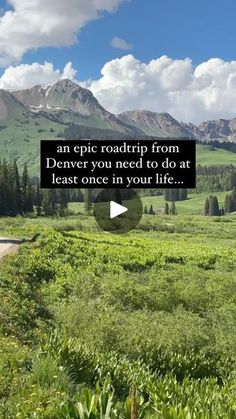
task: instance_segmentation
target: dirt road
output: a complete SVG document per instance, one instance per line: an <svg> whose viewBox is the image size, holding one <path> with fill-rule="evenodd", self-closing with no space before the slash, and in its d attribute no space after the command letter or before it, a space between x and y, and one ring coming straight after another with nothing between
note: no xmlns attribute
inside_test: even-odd
<svg viewBox="0 0 236 419"><path fill-rule="evenodd" d="M21 242L21 240L13 239L2 237L0 237L0 259L7 255L8 254L13 253L17 251L19 246Z"/></svg>

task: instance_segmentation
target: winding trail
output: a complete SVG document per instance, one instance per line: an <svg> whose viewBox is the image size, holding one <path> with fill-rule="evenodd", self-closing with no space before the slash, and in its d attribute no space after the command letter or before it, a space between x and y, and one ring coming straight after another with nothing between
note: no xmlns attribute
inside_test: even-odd
<svg viewBox="0 0 236 419"><path fill-rule="evenodd" d="M0 237L0 259L1 259L8 254L17 252L19 245L23 242L20 240L3 237Z"/></svg>

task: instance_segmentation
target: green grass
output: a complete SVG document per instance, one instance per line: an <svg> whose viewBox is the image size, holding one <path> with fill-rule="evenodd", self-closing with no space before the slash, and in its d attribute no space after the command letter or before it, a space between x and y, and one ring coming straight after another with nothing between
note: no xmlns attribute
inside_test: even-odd
<svg viewBox="0 0 236 419"><path fill-rule="evenodd" d="M135 398L139 417L144 419L235 418L235 364L236 330L235 325L236 217L211 218L200 216L183 216L171 217L157 216L143 217L142 226L166 226L166 231L135 231L126 235L110 235L103 232L84 232L80 230L93 225L92 217L79 215L80 227L76 224L76 217L72 217L75 231L68 231L72 226L72 219L52 220L0 219L1 226L18 223L18 229L30 229L31 223L41 233L35 243L22 245L18 254L1 261L0 295L1 299L0 362L0 392L2 399L0 406L0 417L15 418L76 418L89 417L87 411L92 408L94 418L105 417L122 419L131 417L131 387L134 382L138 394ZM51 227L58 227L60 222L62 234L54 231ZM170 225L174 227L172 231L168 229Z"/></svg>
<svg viewBox="0 0 236 419"><path fill-rule="evenodd" d="M211 194L209 193L203 193L199 194L189 194L187 201L182 201L176 202L177 211L179 215L192 215L203 214L204 210L205 199ZM142 198L143 204L148 206L148 210L151 204L152 204L155 211L162 212L164 208L165 201L163 196L159 196L155 197L148 197ZM218 197L220 206L223 206L225 197L227 192L218 192L212 194ZM171 205L171 203L168 204Z"/></svg>
<svg viewBox="0 0 236 419"><path fill-rule="evenodd" d="M189 194L187 201L181 201L176 203L177 211L179 215L196 215L203 214L204 207L206 196L207 198L211 193L202 193L200 194ZM151 203L155 211L159 213L163 212L165 201L163 196L155 196L153 197L146 197L142 198L143 206L147 206L149 210ZM84 203L71 203L69 206L70 210L77 214L84 213ZM219 192L217 193L213 193L213 195L217 195L219 202L220 206L223 206L225 197L228 192Z"/></svg>
<svg viewBox="0 0 236 419"><path fill-rule="evenodd" d="M11 160L17 159L20 166L27 162L30 172L34 175L39 175L39 150L40 140L51 139L55 139L59 133L64 131L65 127L64 123L67 122L81 123L90 127L105 128L109 128L108 123L107 125L96 116L90 117L81 117L76 114L62 113L60 123L53 122L42 116L35 114L34 117L25 115L20 106L17 107L9 101L8 105L10 117L0 122L0 153L1 159L5 158ZM236 154L223 149L217 149L204 145L197 145L197 164L210 166L215 165L236 165Z"/></svg>
<svg viewBox="0 0 236 419"><path fill-rule="evenodd" d="M233 153L227 150L214 148L203 145L197 145L197 164L199 164L203 166L224 165L236 165L236 153Z"/></svg>
<svg viewBox="0 0 236 419"><path fill-rule="evenodd" d="M17 161L20 168L25 163L27 163L30 172L35 175L39 173L40 140L54 139L59 132L63 130L63 126L43 118L33 120L29 119L29 123L24 125L22 122L13 121L11 125L0 132L0 153L1 159L5 158L8 162L17 159ZM49 131L53 128L54 132Z"/></svg>
<svg viewBox="0 0 236 419"><path fill-rule="evenodd" d="M146 237L155 241L167 236L172 242L181 240L191 241L193 240L201 244L206 243L210 245L213 240L216 245L236 248L236 215L227 215L223 217L206 217L202 215L192 215L188 214L173 216L161 215L152 216L144 215L136 230L132 231L127 235L140 236ZM33 219L20 217L10 218L0 218L0 236L7 237L12 237L22 239L28 239L40 234L45 230L52 228L58 231L64 231L69 232L78 231L99 233L108 237L111 235L101 231L93 217L80 214L64 218L55 219L49 218L43 218Z"/></svg>

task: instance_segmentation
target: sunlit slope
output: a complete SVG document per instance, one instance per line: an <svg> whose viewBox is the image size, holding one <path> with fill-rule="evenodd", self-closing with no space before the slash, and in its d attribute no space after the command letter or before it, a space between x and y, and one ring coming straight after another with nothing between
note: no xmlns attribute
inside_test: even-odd
<svg viewBox="0 0 236 419"><path fill-rule="evenodd" d="M39 169L39 158L40 140L51 139L55 139L63 135L64 130L68 123L73 122L83 126L100 128L109 127L103 125L108 122L101 118L98 113L87 115L77 115L66 110L46 112L34 112L10 93L0 89L0 158L10 160L16 159L20 165L27 163L32 174L37 174ZM221 149L217 149L203 145L197 145L197 163L205 166L220 165L227 165L232 164L236 166L236 154L226 150Z"/></svg>

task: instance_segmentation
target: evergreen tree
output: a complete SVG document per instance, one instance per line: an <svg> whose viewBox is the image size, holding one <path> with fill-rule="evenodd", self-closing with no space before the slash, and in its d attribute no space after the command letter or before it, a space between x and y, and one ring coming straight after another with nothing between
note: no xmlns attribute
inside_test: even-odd
<svg viewBox="0 0 236 419"><path fill-rule="evenodd" d="M144 214L147 215L148 214L148 210L146 204L144 207Z"/></svg>
<svg viewBox="0 0 236 419"><path fill-rule="evenodd" d="M42 209L44 213L45 216L53 217L57 216L58 212L58 208L56 202L57 201L56 192L54 189L49 189L51 190L47 190L43 191Z"/></svg>
<svg viewBox="0 0 236 419"><path fill-rule="evenodd" d="M91 212L92 207L91 190L89 189L85 189L84 194L84 206L85 212L86 214L90 214Z"/></svg>
<svg viewBox="0 0 236 419"><path fill-rule="evenodd" d="M11 202L10 190L9 185L10 187L9 180L9 175L8 166L5 160L4 159L2 166L2 175L1 179L2 185L2 192L1 211L3 216L11 215L11 206L10 202Z"/></svg>
<svg viewBox="0 0 236 419"><path fill-rule="evenodd" d="M188 196L188 192L187 189L180 189L179 192L179 199L180 201L187 200Z"/></svg>
<svg viewBox="0 0 236 419"><path fill-rule="evenodd" d="M214 212L214 197L211 195L209 198L209 216L213 216L215 215Z"/></svg>
<svg viewBox="0 0 236 419"><path fill-rule="evenodd" d="M236 188L234 187L231 194L231 197L233 205L233 211L236 211Z"/></svg>
<svg viewBox="0 0 236 419"><path fill-rule="evenodd" d="M24 166L21 183L22 195L22 210L24 214L26 214L32 212L33 212L33 197L32 184L29 178L28 174L27 165L25 164Z"/></svg>
<svg viewBox="0 0 236 419"><path fill-rule="evenodd" d="M236 211L236 192L235 188L234 188L231 194L228 194L225 196L224 207L226 213L231 213L235 211Z"/></svg>
<svg viewBox="0 0 236 419"><path fill-rule="evenodd" d="M170 199L170 190L169 189L165 189L164 192L164 197L165 201L169 201Z"/></svg>
<svg viewBox="0 0 236 419"><path fill-rule="evenodd" d="M235 171L231 173L231 189L236 188L236 171Z"/></svg>
<svg viewBox="0 0 236 419"><path fill-rule="evenodd" d="M13 164L13 168L12 173L13 171L13 180L14 178L13 187L13 192L16 196L16 215L18 214L22 214L22 200L21 191L20 178L18 169L16 161L16 159Z"/></svg>
<svg viewBox="0 0 236 419"><path fill-rule="evenodd" d="M218 200L216 196L210 196L209 201L209 216L219 216L220 214L219 205Z"/></svg>
<svg viewBox="0 0 236 419"><path fill-rule="evenodd" d="M235 211L235 207L234 202L232 198L232 196L230 193L229 198L229 211L227 212L231 213Z"/></svg>
<svg viewBox="0 0 236 419"><path fill-rule="evenodd" d="M214 200L214 204L216 216L219 215L220 215L220 211L218 199L215 195Z"/></svg>
<svg viewBox="0 0 236 419"><path fill-rule="evenodd" d="M60 216L64 216L68 215L68 193L66 189L61 189L60 191L59 189L58 195L59 195L58 199L59 209L58 207L59 214Z"/></svg>
<svg viewBox="0 0 236 419"><path fill-rule="evenodd" d="M220 213L221 216L224 216L225 214L224 206L223 208L222 206Z"/></svg>
<svg viewBox="0 0 236 419"><path fill-rule="evenodd" d="M18 214L22 214L21 187L19 174L16 162L12 164L8 163L4 160L2 164L0 161L0 216L15 216Z"/></svg>
<svg viewBox="0 0 236 419"><path fill-rule="evenodd" d="M32 213L33 211L33 191L32 184L29 180L28 182L26 192L26 212L28 213Z"/></svg>
<svg viewBox="0 0 236 419"><path fill-rule="evenodd" d="M149 211L149 215L154 215L154 212L152 204L151 203Z"/></svg>
<svg viewBox="0 0 236 419"><path fill-rule="evenodd" d="M210 199L206 198L205 203L204 212L205 216L208 216L209 214L209 200Z"/></svg>
<svg viewBox="0 0 236 419"><path fill-rule="evenodd" d="M21 181L22 195L22 209L24 213L27 212L27 191L28 179L28 175L27 166L25 163L24 168Z"/></svg>
<svg viewBox="0 0 236 419"><path fill-rule="evenodd" d="M166 215L169 215L169 206L167 201L165 204L164 210L164 214Z"/></svg>
<svg viewBox="0 0 236 419"><path fill-rule="evenodd" d="M176 206L174 202L172 202L171 205L170 210L170 214L173 215L177 215L177 213Z"/></svg>
<svg viewBox="0 0 236 419"><path fill-rule="evenodd" d="M36 214L37 216L41 216L42 214L42 203L43 197L42 192L40 188L40 186L39 179L37 179L36 189L35 202L36 210Z"/></svg>
<svg viewBox="0 0 236 419"><path fill-rule="evenodd" d="M36 207L36 214L41 216L42 212L47 216L63 215L67 215L69 195L67 190L59 190L61 191L51 190L42 192L40 188L39 179L33 180L29 178L26 164L23 169L22 176L19 175L19 173L16 161L12 163L8 163L4 160L3 162L0 162L0 216L13 216L32 213L35 205Z"/></svg>
<svg viewBox="0 0 236 419"><path fill-rule="evenodd" d="M225 197L224 203L224 207L225 213L229 213L231 212L230 209L230 196L228 193Z"/></svg>

